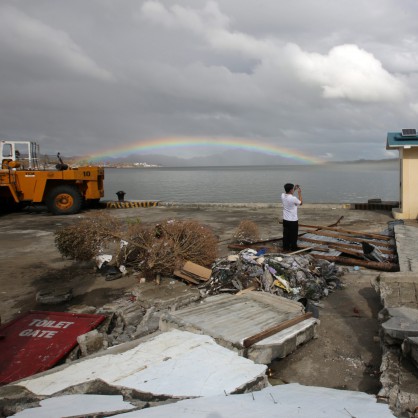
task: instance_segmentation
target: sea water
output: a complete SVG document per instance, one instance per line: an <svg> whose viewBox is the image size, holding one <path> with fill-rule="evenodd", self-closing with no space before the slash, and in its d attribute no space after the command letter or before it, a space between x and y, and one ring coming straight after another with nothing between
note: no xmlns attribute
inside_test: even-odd
<svg viewBox="0 0 418 418"><path fill-rule="evenodd" d="M149 168L129 168L123 169L105 168L105 200L117 200L116 192L121 190L126 193L125 200L151 200L183 202L252 203L274 203L279 201L285 183L290 182L301 186L304 201L312 203L365 203L368 199L379 198L385 201L399 201L399 165L397 161L389 160L384 162L360 163L346 163L319 165L248 166L232 167L199 167L171 168L167 167Z"/></svg>

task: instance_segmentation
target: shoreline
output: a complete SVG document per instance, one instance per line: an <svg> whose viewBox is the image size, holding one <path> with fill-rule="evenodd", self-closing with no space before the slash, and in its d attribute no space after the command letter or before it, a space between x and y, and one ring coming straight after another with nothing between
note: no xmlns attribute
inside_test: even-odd
<svg viewBox="0 0 418 418"><path fill-rule="evenodd" d="M281 202L271 203L253 203L255 202L239 203L231 202L227 203L223 202L184 202L166 201L128 200L124 201L106 200L100 201L105 207L114 208L125 208L150 206L154 206L176 208L245 208L259 209L272 208L281 208L282 206ZM395 201L384 201L378 202L374 201L370 201L366 203L304 203L300 209L341 209L364 210L385 210L390 211L394 208L399 207L399 202Z"/></svg>

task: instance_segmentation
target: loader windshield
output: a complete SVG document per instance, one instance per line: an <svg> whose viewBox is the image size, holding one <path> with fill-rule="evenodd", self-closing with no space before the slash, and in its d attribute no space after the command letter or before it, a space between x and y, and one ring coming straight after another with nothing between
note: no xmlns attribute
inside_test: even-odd
<svg viewBox="0 0 418 418"><path fill-rule="evenodd" d="M20 168L27 169L35 169L39 168L38 153L38 146L36 143L28 141L1 141L1 150L2 168L7 168L7 164L11 161L15 161L19 162Z"/></svg>

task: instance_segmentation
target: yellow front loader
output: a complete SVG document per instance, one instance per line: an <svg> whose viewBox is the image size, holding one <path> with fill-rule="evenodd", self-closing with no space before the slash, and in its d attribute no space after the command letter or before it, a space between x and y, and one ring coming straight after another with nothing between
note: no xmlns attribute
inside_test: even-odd
<svg viewBox="0 0 418 418"><path fill-rule="evenodd" d="M54 214L73 214L80 211L83 205L97 203L104 194L104 168L96 166L70 167L62 162L59 153L57 164L52 164L45 158L41 161L38 144L30 141L0 141L1 166L0 171L0 210L7 211L27 205L46 205L49 211Z"/></svg>

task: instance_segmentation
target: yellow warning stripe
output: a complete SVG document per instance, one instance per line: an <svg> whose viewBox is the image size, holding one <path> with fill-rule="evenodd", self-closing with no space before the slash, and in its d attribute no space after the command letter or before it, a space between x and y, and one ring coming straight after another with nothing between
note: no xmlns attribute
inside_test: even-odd
<svg viewBox="0 0 418 418"><path fill-rule="evenodd" d="M154 207L158 206L158 201L130 201L122 202L116 201L112 201L110 202L106 202L106 208L111 208L120 209L129 208L150 207Z"/></svg>

